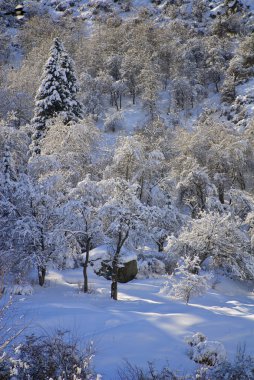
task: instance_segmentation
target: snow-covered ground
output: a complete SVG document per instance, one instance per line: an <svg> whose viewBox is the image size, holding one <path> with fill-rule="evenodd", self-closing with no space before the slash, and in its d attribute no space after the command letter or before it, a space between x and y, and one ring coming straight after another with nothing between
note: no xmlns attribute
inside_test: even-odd
<svg viewBox="0 0 254 380"><path fill-rule="evenodd" d="M187 355L187 345L183 338L200 331L210 340L223 342L230 359L234 356L238 345L246 345L246 352L254 355L254 292L245 285L223 278L205 296L192 298L189 305L168 298L159 291L166 279L162 277L154 279L138 279L126 284L119 284L119 301L110 300L110 282L89 272L89 281L93 291L89 294L83 294L81 290L82 278L82 269L59 271L50 271L44 288L35 285L33 295L14 296L15 315L23 315L24 323L28 325L25 334L34 332L41 335L47 331L52 332L57 329L69 330L83 341L93 340L97 351L94 362L96 370L107 380L115 379L118 366L124 365L123 360L126 359L133 364L146 365L147 361L153 361L159 367L168 362L172 369L180 370L184 373L192 372L196 365ZM125 97L123 101L123 126L118 132L104 132L100 144L101 153L95 152L97 159L103 154L112 154L118 137L124 135L130 135L139 127L145 124L146 113L140 100L133 106L130 99ZM181 124L190 130L204 109L214 109L220 115L221 98L211 86L208 96L187 113L180 115ZM149 0L133 0L133 6L130 12L124 12L119 5L111 1L104 0L105 4L110 3L112 9L124 19L135 17L138 13L140 7L147 7L154 12L153 19L158 20L163 6L155 8ZM254 115L253 94L254 79L237 86L237 96L245 100L246 116L249 120ZM86 20L88 32L91 33L96 18L86 0L78 1L71 7L73 16ZM161 92L157 105L160 117L170 126L170 115L167 114L169 106L169 90ZM55 0L47 0L46 4L51 9L50 14L56 17L63 16L64 12L55 10ZM21 52L13 48L12 53L15 69L20 64ZM18 29L8 28L8 34L14 41ZM243 0L244 4L254 11L254 0ZM104 119L99 119L97 124L101 131L104 131ZM210 22L209 9L204 22ZM105 117L115 112L112 106Z"/></svg>
<svg viewBox="0 0 254 380"><path fill-rule="evenodd" d="M20 314L24 314L24 319L29 326L26 331L27 335L33 332L44 334L46 330L52 332L56 329L65 329L70 330L84 341L93 340L97 351L94 363L97 371L103 375L103 379L110 380L116 378L117 367L122 366L124 359L139 365L145 365L148 360L153 360L158 367L168 362L172 368L182 370L186 373L195 368L195 363L189 359L186 353L188 347L184 341L186 336L200 331L206 335L209 340L217 340L224 344L229 356L233 357L239 344L246 344L246 352L254 354L254 294L245 286L236 283L228 279L224 279L205 295L191 299L190 304L186 305L179 301L173 301L159 292L165 278L155 279L135 280L126 284L119 284L119 301L110 300L110 282L91 273L89 277L91 286L94 292L90 294L83 294L79 289L82 282L82 273L81 269L61 271L51 271L47 278L47 286L43 288L36 286L33 296L15 296L17 310Z"/></svg>

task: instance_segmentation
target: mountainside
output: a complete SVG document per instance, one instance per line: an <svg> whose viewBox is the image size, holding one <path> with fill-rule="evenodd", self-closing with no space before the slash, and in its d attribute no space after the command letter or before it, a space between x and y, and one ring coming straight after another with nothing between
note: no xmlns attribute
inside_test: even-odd
<svg viewBox="0 0 254 380"><path fill-rule="evenodd" d="M229 380L254 379L253 311L254 247L254 2L249 0L28 0L21 2L0 0L0 348L0 379L23 380L111 380Z"/></svg>

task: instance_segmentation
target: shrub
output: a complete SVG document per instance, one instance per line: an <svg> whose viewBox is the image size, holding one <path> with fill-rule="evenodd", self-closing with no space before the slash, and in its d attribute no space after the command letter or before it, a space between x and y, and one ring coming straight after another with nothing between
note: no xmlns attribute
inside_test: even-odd
<svg viewBox="0 0 254 380"><path fill-rule="evenodd" d="M212 274L208 273L203 275L198 274L201 268L198 263L199 260L197 256L195 257L185 257L182 264L178 264L174 274L171 275L168 282L166 282L161 291L161 292L174 298L179 299L184 301L188 304L191 297L196 296L200 296L206 293L209 288L211 287L210 282L212 278Z"/></svg>
<svg viewBox="0 0 254 380"><path fill-rule="evenodd" d="M19 285L14 285L11 291L11 294L16 295L31 295L33 294L33 290L32 286L28 285L23 285L17 284Z"/></svg>
<svg viewBox="0 0 254 380"><path fill-rule="evenodd" d="M162 261L155 258L151 258L147 259L143 259L139 260L138 265L138 276L141 277L145 278L154 277L158 276L163 275L166 273L165 265Z"/></svg>
<svg viewBox="0 0 254 380"><path fill-rule="evenodd" d="M167 366L164 366L161 370L156 369L153 363L149 362L146 368L139 367L128 362L126 362L125 366L119 369L118 374L118 378L121 380L177 380L188 380L192 379L188 376L179 375L173 371Z"/></svg>
<svg viewBox="0 0 254 380"><path fill-rule="evenodd" d="M211 380L209 379L218 380L252 380L254 377L254 357L245 354L245 347L239 346L237 350L236 356L232 362L224 361L215 367L209 367L203 366L199 368L195 377L204 380Z"/></svg>
<svg viewBox="0 0 254 380"><path fill-rule="evenodd" d="M113 132L114 132L122 128L123 122L123 117L121 112L115 112L110 115L107 116L104 122L104 127L106 132L110 131Z"/></svg>
<svg viewBox="0 0 254 380"><path fill-rule="evenodd" d="M207 366L215 366L222 363L226 361L226 352L224 347L222 343L215 341L208 341L203 334L198 332L192 336L186 338L185 340L187 344L189 344L190 348L188 353L189 357L197 363L206 365Z"/></svg>
<svg viewBox="0 0 254 380"><path fill-rule="evenodd" d="M57 331L53 336L34 336L36 335L27 336L25 342L19 345L15 350L16 356L10 360L11 362L11 374L14 379L23 380L31 379L32 380L43 380L47 379L58 380L69 380L73 379L77 380L94 379L94 374L91 368L91 362L94 355L94 351L92 343L83 351L80 350L78 342L69 333L61 331Z"/></svg>

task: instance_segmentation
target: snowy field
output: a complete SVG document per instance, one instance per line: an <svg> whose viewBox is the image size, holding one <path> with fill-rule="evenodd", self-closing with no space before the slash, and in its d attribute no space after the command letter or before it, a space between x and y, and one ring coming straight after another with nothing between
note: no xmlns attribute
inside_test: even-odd
<svg viewBox="0 0 254 380"><path fill-rule="evenodd" d="M90 282L93 293L84 295L79 289L82 282L82 271L78 269L61 272L50 271L45 288L36 287L33 296L15 296L17 311L24 314L24 319L29 326L26 331L26 335L35 332L42 335L47 331L52 332L58 329L69 330L85 342L92 340L97 351L94 362L96 370L107 380L115 379L118 367L123 365L124 359L139 365L145 365L148 360L153 360L158 367L168 361L171 368L181 370L187 373L195 368L195 364L186 356L187 346L184 341L185 337L199 331L205 334L209 340L217 340L223 343L228 353L229 358L233 357L239 344L246 345L246 352L254 354L254 293L248 290L246 286L224 279L205 295L191 299L189 305L169 299L159 292L165 278L155 279L135 280L126 284L119 284L119 301L110 300L110 282L90 272Z"/></svg>

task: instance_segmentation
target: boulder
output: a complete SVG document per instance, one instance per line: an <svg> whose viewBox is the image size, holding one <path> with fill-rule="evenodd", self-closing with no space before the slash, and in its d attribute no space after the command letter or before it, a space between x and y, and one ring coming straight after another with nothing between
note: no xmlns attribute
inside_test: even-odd
<svg viewBox="0 0 254 380"><path fill-rule="evenodd" d="M132 260L123 264L123 267L120 267L118 271L118 281L121 283L125 283L130 281L134 279L136 276L138 272L137 260Z"/></svg>
<svg viewBox="0 0 254 380"><path fill-rule="evenodd" d="M126 262L122 264L121 265L118 270L118 282L122 283L126 283L134 279L136 276L138 272L137 260L132 260ZM112 270L111 263L107 260L101 261L101 263L100 268L96 268L95 273L100 276L102 276L110 281L112 277Z"/></svg>
<svg viewBox="0 0 254 380"><path fill-rule="evenodd" d="M112 277L112 262L114 254L114 251L111 246L107 245L101 245L91 250L90 255L90 264L97 275L102 276L110 281ZM133 252L123 247L119 259L118 282L123 283L129 282L135 278L138 272L137 255Z"/></svg>

